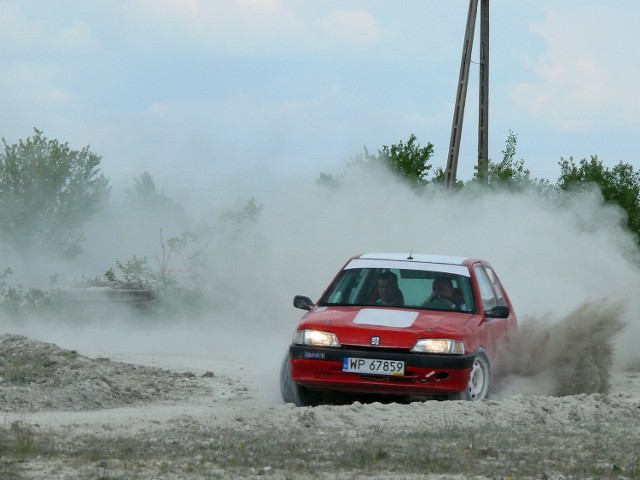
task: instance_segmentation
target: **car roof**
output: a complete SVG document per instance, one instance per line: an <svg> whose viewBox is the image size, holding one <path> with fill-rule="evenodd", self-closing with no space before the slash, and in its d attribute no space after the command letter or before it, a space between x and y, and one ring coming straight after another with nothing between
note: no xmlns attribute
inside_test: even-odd
<svg viewBox="0 0 640 480"><path fill-rule="evenodd" d="M366 253L359 256L356 258L374 260L386 260L401 261L425 263L430 263L454 265L464 265L466 261L471 259L467 257L415 253L409 252L411 253Z"/></svg>
<svg viewBox="0 0 640 480"><path fill-rule="evenodd" d="M464 257L459 257L438 255L395 253L368 253L353 257L345 266L344 269L367 268L383 268L417 270L439 272L468 276L470 276L470 265L475 260Z"/></svg>

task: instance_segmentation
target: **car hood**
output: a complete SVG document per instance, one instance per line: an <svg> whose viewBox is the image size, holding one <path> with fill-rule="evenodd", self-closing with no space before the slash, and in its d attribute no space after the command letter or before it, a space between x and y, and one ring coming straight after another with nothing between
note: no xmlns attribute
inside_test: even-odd
<svg viewBox="0 0 640 480"><path fill-rule="evenodd" d="M305 315L298 328L318 329L335 333L341 345L366 346L372 346L372 336L380 337L378 347L397 348L412 348L418 338L443 338L464 339L466 326L475 316L470 313L372 307L371 308L353 307L318 307Z"/></svg>

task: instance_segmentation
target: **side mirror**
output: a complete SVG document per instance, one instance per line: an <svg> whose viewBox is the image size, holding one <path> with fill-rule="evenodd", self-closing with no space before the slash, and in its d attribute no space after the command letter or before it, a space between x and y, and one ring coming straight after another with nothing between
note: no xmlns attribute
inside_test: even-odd
<svg viewBox="0 0 640 480"><path fill-rule="evenodd" d="M310 310L314 307L314 303L313 302L309 297L298 295L297 294L294 298L293 302L293 306L300 309L306 310Z"/></svg>
<svg viewBox="0 0 640 480"><path fill-rule="evenodd" d="M496 306L491 309L492 310L485 311L485 317L488 318L507 318L509 315L509 311L508 307L504 306Z"/></svg>

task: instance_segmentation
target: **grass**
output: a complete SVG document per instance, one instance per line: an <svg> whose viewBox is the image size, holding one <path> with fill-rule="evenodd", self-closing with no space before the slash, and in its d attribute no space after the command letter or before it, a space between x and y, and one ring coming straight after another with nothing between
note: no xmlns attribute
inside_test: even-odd
<svg viewBox="0 0 640 480"><path fill-rule="evenodd" d="M258 475L298 478L344 478L348 475L388 473L417 474L429 473L495 477L535 478L552 475L562 475L567 478L640 478L639 441L636 421L624 428L624 419L613 429L596 417L569 429L565 425L550 424L535 428L536 435L521 425L499 426L490 421L474 427L463 428L455 420L446 418L438 425L417 425L413 431L390 431L383 425L356 432L345 431L319 432L317 428L297 425L276 429L272 427L253 431L231 428L214 428L190 422L176 428L171 434L153 438L143 435L101 437L84 435L70 436L17 423L0 429L0 452L6 464L27 468L29 460L61 461L69 467L81 469L93 468L91 478L137 478L200 475L216 478L211 472L225 472L229 476Z"/></svg>
<svg viewBox="0 0 640 480"><path fill-rule="evenodd" d="M14 385L27 385L41 381L43 377L47 367L43 362L41 358L27 354L10 357L9 361L5 361L3 365L3 376L6 383Z"/></svg>
<svg viewBox="0 0 640 480"><path fill-rule="evenodd" d="M36 351L37 352L17 352L5 357L0 358L0 365L2 368L2 373L3 381L7 384L20 386L44 382L55 377L54 372L57 362L55 355ZM66 361L72 362L78 358L78 352L74 350L59 350L58 355Z"/></svg>

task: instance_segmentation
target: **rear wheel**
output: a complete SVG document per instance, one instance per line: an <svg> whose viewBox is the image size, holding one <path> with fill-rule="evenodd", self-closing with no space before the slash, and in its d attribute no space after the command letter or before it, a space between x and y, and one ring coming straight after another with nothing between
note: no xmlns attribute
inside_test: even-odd
<svg viewBox="0 0 640 480"><path fill-rule="evenodd" d="M469 377L467 388L463 391L453 396L452 399L474 401L481 401L489 397L491 385L491 370L488 358L484 352L481 352L475 357Z"/></svg>
<svg viewBox="0 0 640 480"><path fill-rule="evenodd" d="M314 391L296 383L291 376L291 365L288 352L283 360L280 372L280 390L282 399L286 403L292 403L298 406L314 406L320 404L321 392Z"/></svg>

